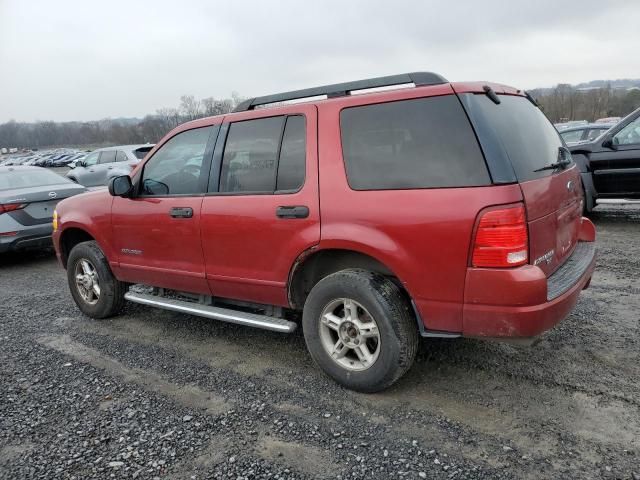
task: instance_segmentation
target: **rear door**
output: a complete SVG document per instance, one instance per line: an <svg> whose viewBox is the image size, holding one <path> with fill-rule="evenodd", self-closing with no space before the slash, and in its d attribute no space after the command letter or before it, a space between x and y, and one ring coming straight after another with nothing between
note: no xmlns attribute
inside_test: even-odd
<svg viewBox="0 0 640 480"><path fill-rule="evenodd" d="M543 169L558 161L570 159L570 155L564 146L558 132L539 109L525 97L520 95L497 95L501 103L496 103L483 93L469 94L462 102L473 110L472 117L477 130L480 121L484 128L490 128L498 146L492 154L505 155L522 190L527 214L530 244L530 263L537 265L549 276L570 256L576 244L580 227L583 205L583 193L578 170L574 162L563 168Z"/></svg>
<svg viewBox="0 0 640 480"><path fill-rule="evenodd" d="M179 132L164 143L145 164L135 183L139 189L133 198L115 197L112 206L112 223L114 242L118 256L120 279L126 281L196 293L209 294L209 289L206 281L201 240L201 206L207 182L213 143L218 130L217 125Z"/></svg>
<svg viewBox="0 0 640 480"><path fill-rule="evenodd" d="M299 105L278 110L277 116L267 109L233 116L232 123L226 117L217 142L208 194L204 199L202 209L202 238L207 278L213 295L267 304L287 305L287 282L290 269L300 254L320 241L320 219L318 189L317 124L316 106Z"/></svg>

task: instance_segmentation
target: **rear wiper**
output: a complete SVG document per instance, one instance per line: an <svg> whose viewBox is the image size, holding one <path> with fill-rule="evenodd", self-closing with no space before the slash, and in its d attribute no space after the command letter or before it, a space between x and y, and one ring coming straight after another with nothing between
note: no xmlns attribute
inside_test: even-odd
<svg viewBox="0 0 640 480"><path fill-rule="evenodd" d="M552 170L563 169L572 163L570 152L566 147L558 147L558 157L560 160L535 170L533 172L539 172L547 170Z"/></svg>
<svg viewBox="0 0 640 480"><path fill-rule="evenodd" d="M552 170L563 169L567 167L571 162L570 160L562 160L545 166L534 170L534 172L539 172L547 170Z"/></svg>

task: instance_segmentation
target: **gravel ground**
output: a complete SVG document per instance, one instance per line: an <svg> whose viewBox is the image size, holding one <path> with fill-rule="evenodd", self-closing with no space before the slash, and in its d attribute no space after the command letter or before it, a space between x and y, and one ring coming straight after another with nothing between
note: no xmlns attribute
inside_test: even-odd
<svg viewBox="0 0 640 480"><path fill-rule="evenodd" d="M307 478L365 479L412 478L476 479L527 478L603 478L640 479L640 364L639 360L640 260L640 205L600 207L597 215L599 262L590 290L584 291L575 312L533 348L471 340L423 341L415 367L395 387L381 394L365 395L344 390L319 373L306 353L301 332L286 336L133 305L117 318L99 322L81 316L69 295L64 274L50 252L0 258L0 478L188 478L272 479Z"/></svg>

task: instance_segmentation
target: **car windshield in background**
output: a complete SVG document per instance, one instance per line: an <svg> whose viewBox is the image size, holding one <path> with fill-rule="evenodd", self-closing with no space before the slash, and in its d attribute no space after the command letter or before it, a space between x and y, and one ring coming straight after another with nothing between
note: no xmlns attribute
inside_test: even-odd
<svg viewBox="0 0 640 480"><path fill-rule="evenodd" d="M488 96L481 94L472 96L471 100L474 105L474 109L486 119L496 133L512 164L517 178L521 182L552 175L553 170L535 171L550 164L557 162L559 149L563 144L559 134L555 128L542 112L527 99L521 96L500 95L500 103L496 104Z"/></svg>
<svg viewBox="0 0 640 480"><path fill-rule="evenodd" d="M42 186L59 184L64 183L68 183L69 181L57 174L47 170L41 169L35 169L19 170L12 170L0 172L0 190L4 190Z"/></svg>

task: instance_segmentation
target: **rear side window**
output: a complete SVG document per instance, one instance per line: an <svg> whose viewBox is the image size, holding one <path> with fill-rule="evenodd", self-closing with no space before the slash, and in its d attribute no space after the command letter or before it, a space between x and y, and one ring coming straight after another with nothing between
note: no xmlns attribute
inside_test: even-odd
<svg viewBox="0 0 640 480"><path fill-rule="evenodd" d="M409 189L478 186L491 184L484 158L463 108L455 96L448 96L424 98L347 108L341 112L340 121L343 152L349 185L356 190Z"/></svg>
<svg viewBox="0 0 640 480"><path fill-rule="evenodd" d="M287 118L282 143L278 165L278 169L276 190L281 191L295 191L303 186L305 174L306 144L305 121L303 116L291 116Z"/></svg>
<svg viewBox="0 0 640 480"><path fill-rule="evenodd" d="M100 159L99 163L102 164L115 162L116 156L116 151L103 151L102 153L101 151Z"/></svg>
<svg viewBox="0 0 640 480"><path fill-rule="evenodd" d="M474 111L480 115L474 115L475 121L484 121L492 128L509 159L517 178L521 182L552 175L554 170L534 171L558 161L559 149L563 146L560 135L553 125L540 110L527 99L521 96L500 95L500 103L496 104L487 96L483 94L475 94L470 97Z"/></svg>
<svg viewBox="0 0 640 480"><path fill-rule="evenodd" d="M275 188L276 171L279 145L285 118L281 116L231 123L223 156L220 183L220 192L254 192L258 193L273 192Z"/></svg>
<svg viewBox="0 0 640 480"><path fill-rule="evenodd" d="M128 158L125 152L121 151L117 151L116 160L116 162L123 162L128 160Z"/></svg>

